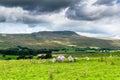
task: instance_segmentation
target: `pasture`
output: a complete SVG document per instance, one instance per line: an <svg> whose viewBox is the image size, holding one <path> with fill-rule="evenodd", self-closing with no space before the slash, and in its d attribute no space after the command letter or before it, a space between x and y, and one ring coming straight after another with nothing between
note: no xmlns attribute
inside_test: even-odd
<svg viewBox="0 0 120 80"><path fill-rule="evenodd" d="M120 80L120 58L118 53L114 53L111 57L110 54L96 54L92 55L88 54L84 55L78 57L78 61L76 62L66 62L68 61L62 62L58 62L52 63L50 60L52 59L42 60L34 60L36 59L28 60L0 60L0 80ZM85 60L85 56L87 56L91 59L89 60ZM77 55L72 55L75 56L79 56Z"/></svg>

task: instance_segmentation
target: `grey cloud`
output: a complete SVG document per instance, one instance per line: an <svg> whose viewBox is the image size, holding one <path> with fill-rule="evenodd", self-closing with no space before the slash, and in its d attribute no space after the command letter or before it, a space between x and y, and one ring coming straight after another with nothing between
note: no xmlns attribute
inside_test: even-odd
<svg viewBox="0 0 120 80"><path fill-rule="evenodd" d="M91 21L96 20L100 17L98 16L93 15L96 14L94 12L88 13L83 10L85 8L81 7L78 7L80 8L73 8L75 9L69 8L68 11L66 13L66 17L68 17L70 19L78 20Z"/></svg>
<svg viewBox="0 0 120 80"><path fill-rule="evenodd" d="M38 16L31 15L27 14L29 15L23 16L22 22L28 24L41 24L48 23L50 22L46 20L41 18L38 18Z"/></svg>
<svg viewBox="0 0 120 80"><path fill-rule="evenodd" d="M49 21L47 21L47 19L38 18L38 15L44 15L41 13L45 13L45 12L49 14L50 12L61 11L61 9L67 8L68 6L68 10L66 12L65 16L70 19L76 20L87 21L92 21L114 16L119 15L120 11L119 9L119 5L115 4L117 5L117 7L113 5L116 5L114 4L113 3L117 0L98 0L95 2L91 4L90 1L92 0L0 0L0 5L4 6L4 8L0 9L0 22L22 22L28 24L40 24L49 23ZM104 3L105 7L101 7ZM88 6L89 4L89 8Z"/></svg>
<svg viewBox="0 0 120 80"><path fill-rule="evenodd" d="M69 6L74 2L77 0L0 0L0 5L5 8L4 9L4 11L2 7L2 11L3 10L2 12L0 8L0 10L1 14L0 12L0 22L21 22L27 24L33 25L38 24L42 24L46 23L50 24L48 20L47 22L47 19L38 18L39 15L47 14L47 15L51 13L52 12L58 12L65 8ZM17 9L14 9L15 8Z"/></svg>
<svg viewBox="0 0 120 80"><path fill-rule="evenodd" d="M0 22L5 22L6 21L4 17L2 16L0 16Z"/></svg>
<svg viewBox="0 0 120 80"><path fill-rule="evenodd" d="M118 1L116 0L98 0L93 4L100 5L109 5L107 6L112 5L116 2Z"/></svg>
<svg viewBox="0 0 120 80"><path fill-rule="evenodd" d="M48 12L57 11L63 8L65 8L69 6L72 2L73 1L75 0L0 0L0 5L10 7L17 7L15 6L19 7L23 7L22 8L27 10L34 11L36 10L40 12Z"/></svg>
<svg viewBox="0 0 120 80"><path fill-rule="evenodd" d="M48 20L47 22L47 20L42 18L43 17L38 17L41 15L32 15L30 11L23 10L23 9L19 7L15 7L11 8L0 6L0 22L3 23L7 22L16 23L22 23L32 25L32 26L36 24L50 24Z"/></svg>
<svg viewBox="0 0 120 80"><path fill-rule="evenodd" d="M120 6L119 4L107 5L108 4L110 4L114 2L115 1L117 0L96 0L98 1L94 3L90 3L89 0L85 0L87 1L83 1L79 3L79 2L76 4L72 4L74 5L70 6L66 13L66 17L69 17L67 18L77 20L88 21L92 21L101 19L109 17L118 16L120 16L119 14L120 12L119 8ZM106 4L105 6L99 5L94 5L97 4ZM84 3L85 2L87 3ZM114 6L115 5L117 6Z"/></svg>

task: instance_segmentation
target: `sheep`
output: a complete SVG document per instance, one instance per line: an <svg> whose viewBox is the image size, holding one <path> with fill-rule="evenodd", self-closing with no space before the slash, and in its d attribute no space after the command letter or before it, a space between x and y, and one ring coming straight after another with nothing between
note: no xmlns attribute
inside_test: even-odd
<svg viewBox="0 0 120 80"><path fill-rule="evenodd" d="M90 58L89 57L85 57L85 60L90 60Z"/></svg>
<svg viewBox="0 0 120 80"><path fill-rule="evenodd" d="M65 61L65 57L62 55L60 55L56 58L54 58L50 61L54 63L57 62L64 62ZM73 58L74 57L70 56L66 59L70 62L75 62L79 59L77 57Z"/></svg>
<svg viewBox="0 0 120 80"><path fill-rule="evenodd" d="M74 58L71 56L69 56L68 59L69 62L74 62Z"/></svg>
<svg viewBox="0 0 120 80"><path fill-rule="evenodd" d="M56 62L56 58L54 58L50 61L54 63Z"/></svg>
<svg viewBox="0 0 120 80"><path fill-rule="evenodd" d="M61 55L57 57L57 61L60 62L64 62L65 58L65 57Z"/></svg>

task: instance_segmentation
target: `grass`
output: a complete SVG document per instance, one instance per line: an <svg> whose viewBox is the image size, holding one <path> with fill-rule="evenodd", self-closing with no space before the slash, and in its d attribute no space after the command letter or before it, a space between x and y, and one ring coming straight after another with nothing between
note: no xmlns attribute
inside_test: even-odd
<svg viewBox="0 0 120 80"><path fill-rule="evenodd" d="M59 62L54 63L50 62L50 60L16 60L0 60L0 80L119 80L120 78L120 67L119 69L120 64L120 60L119 56L115 56L116 54L111 58L107 55L105 57L100 54L99 53L99 57L98 54L97 54L93 56L89 56L87 53L87 55L85 55L90 57L90 60L88 61L85 60L84 57L79 57L79 60L76 62L69 62L57 63Z"/></svg>

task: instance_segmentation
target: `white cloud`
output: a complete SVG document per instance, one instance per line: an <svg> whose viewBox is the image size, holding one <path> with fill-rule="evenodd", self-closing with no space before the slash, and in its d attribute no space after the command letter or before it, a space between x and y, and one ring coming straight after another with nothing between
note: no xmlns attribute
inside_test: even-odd
<svg viewBox="0 0 120 80"><path fill-rule="evenodd" d="M24 8L18 7L11 7L13 8L9 7L11 8L8 7L0 6L0 22L6 22L11 23L9 22L14 23L16 23L14 22L19 23L31 24L35 24L42 23L40 24L50 23L46 20L48 19L42 18L41 19L41 15L38 15L32 14L32 12L22 9Z"/></svg>
<svg viewBox="0 0 120 80"><path fill-rule="evenodd" d="M0 33L10 33L8 34L18 33L16 34L23 33L21 34L25 33L29 33L43 31L49 31L52 29L49 29L46 27L39 25L38 25L35 27L29 27L29 25L20 23L0 23Z"/></svg>
<svg viewBox="0 0 120 80"><path fill-rule="evenodd" d="M26 32L24 33L28 33L31 32L27 30L28 26L26 25L25 25L18 23L0 23L0 33L21 33Z"/></svg>
<svg viewBox="0 0 120 80"><path fill-rule="evenodd" d="M105 38L111 37L109 36L111 35L104 34L100 33L102 34L98 33L100 34L91 33L83 32L77 32L78 34L83 35L89 37L95 37L102 38L100 37Z"/></svg>
<svg viewBox="0 0 120 80"><path fill-rule="evenodd" d="M0 15L1 19L4 19L3 22L15 22L23 19L23 18L27 13L28 15L28 12L19 7L8 8L6 7L0 6Z"/></svg>

